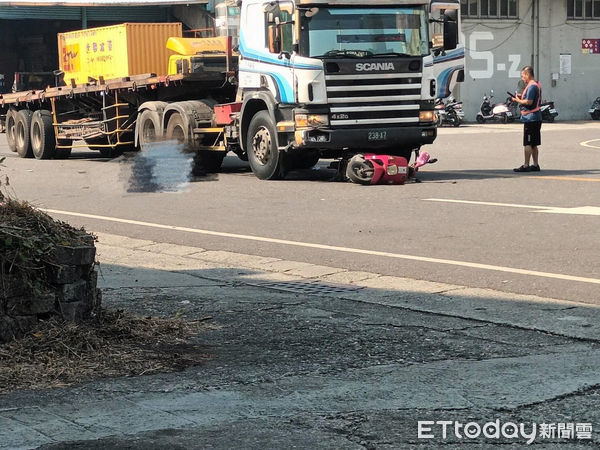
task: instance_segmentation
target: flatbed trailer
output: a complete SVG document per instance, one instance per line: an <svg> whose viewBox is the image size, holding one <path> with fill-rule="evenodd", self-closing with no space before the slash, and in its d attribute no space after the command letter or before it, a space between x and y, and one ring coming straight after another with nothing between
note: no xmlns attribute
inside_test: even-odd
<svg viewBox="0 0 600 450"><path fill-rule="evenodd" d="M200 73L159 76L152 74L144 74L109 80L100 79L92 83L66 85L37 90L0 94L0 113L4 114L9 148L23 157L35 157L39 159L64 158L69 156L72 148L89 147L107 157L115 156L126 150L132 150L159 136L169 139L183 140L188 148L198 151L213 151L224 155L226 149L219 139L224 129L216 125L213 106L220 102L228 103L235 95L235 86L231 84L226 71L208 71Z"/></svg>

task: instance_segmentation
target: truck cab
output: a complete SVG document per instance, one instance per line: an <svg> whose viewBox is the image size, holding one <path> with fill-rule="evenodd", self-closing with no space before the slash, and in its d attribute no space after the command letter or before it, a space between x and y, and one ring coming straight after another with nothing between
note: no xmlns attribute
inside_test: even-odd
<svg viewBox="0 0 600 450"><path fill-rule="evenodd" d="M463 66L464 50L458 42L459 30L458 1L435 2L411 0L376 0L368 2L353 0L331 0L327 2L307 0L268 2L261 0L243 0L240 17L238 95L242 102L239 137L254 172L259 178L276 179L288 167L314 161L320 157L345 158L357 153L371 151L410 158L412 152L422 145L432 143L436 137L434 100L439 94L439 80L448 91L459 77ZM441 35L433 42L434 24Z"/></svg>

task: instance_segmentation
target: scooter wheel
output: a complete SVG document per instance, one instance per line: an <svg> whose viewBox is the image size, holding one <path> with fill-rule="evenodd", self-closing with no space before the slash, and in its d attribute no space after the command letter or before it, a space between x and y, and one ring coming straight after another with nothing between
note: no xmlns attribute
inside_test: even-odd
<svg viewBox="0 0 600 450"><path fill-rule="evenodd" d="M367 185L371 184L374 174L374 168L371 162L367 160L366 161L362 155L354 155L350 160L347 165L346 174L348 178L351 181L358 184Z"/></svg>
<svg viewBox="0 0 600 450"><path fill-rule="evenodd" d="M480 124L481 124L485 123L485 119L481 116L478 115L476 118L477 122Z"/></svg>

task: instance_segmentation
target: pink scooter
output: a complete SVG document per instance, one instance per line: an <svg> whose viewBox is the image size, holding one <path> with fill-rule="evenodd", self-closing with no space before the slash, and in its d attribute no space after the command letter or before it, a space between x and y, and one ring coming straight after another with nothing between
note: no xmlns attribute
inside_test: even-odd
<svg viewBox="0 0 600 450"><path fill-rule="evenodd" d="M346 169L346 175L349 180L356 183L365 185L384 184L403 184L411 178L415 178L417 172L419 167L437 162L435 158L431 159L427 152L417 152L417 157L414 163L409 165L406 158L398 156L372 154L372 153L354 155L348 162Z"/></svg>

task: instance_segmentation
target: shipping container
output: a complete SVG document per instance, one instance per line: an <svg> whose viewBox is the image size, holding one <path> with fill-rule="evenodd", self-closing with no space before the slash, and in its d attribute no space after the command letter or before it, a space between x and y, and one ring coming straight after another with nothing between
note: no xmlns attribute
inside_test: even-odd
<svg viewBox="0 0 600 450"><path fill-rule="evenodd" d="M86 83L92 79L97 80L102 76L105 80L141 74L153 73L157 75L167 75L167 62L172 52L166 48L166 43L169 37L182 37L182 23L124 23L118 25L81 30L58 34L58 42L60 69L65 73L65 80L69 85L72 79L77 83Z"/></svg>

